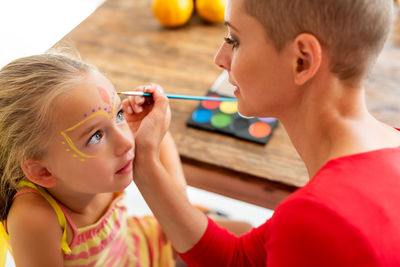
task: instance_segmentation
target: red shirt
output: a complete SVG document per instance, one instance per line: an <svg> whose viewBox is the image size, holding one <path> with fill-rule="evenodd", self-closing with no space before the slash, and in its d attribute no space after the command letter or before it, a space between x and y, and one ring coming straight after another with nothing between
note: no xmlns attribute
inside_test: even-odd
<svg viewBox="0 0 400 267"><path fill-rule="evenodd" d="M219 227L210 219L205 234L193 248L180 256L191 266L308 266L400 266L400 147L379 150L342 157L329 161L314 177L309 183L291 195L277 207L272 217L266 223L239 238Z"/></svg>

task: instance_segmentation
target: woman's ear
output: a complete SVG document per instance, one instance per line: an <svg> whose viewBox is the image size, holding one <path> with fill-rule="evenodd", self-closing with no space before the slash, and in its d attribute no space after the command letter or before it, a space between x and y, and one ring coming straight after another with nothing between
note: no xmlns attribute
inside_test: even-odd
<svg viewBox="0 0 400 267"><path fill-rule="evenodd" d="M32 182L45 188L50 188L55 186L57 182L57 178L54 176L52 174L44 164L39 160L29 159L25 160L21 162L21 167L26 177Z"/></svg>
<svg viewBox="0 0 400 267"><path fill-rule="evenodd" d="M297 36L293 43L295 55L295 61L293 65L294 76L294 80L297 85L303 85L314 77L316 73L319 69L321 65L322 57L322 51L321 44L315 36L306 33L302 33Z"/></svg>

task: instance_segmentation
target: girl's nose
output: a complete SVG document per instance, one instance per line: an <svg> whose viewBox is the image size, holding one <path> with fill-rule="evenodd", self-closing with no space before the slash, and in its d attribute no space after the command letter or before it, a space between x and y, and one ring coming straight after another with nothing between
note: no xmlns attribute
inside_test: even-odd
<svg viewBox="0 0 400 267"><path fill-rule="evenodd" d="M123 155L129 151L134 148L134 139L133 135L130 131L128 126L126 125L125 125L121 127L116 127L116 131L115 140L116 143L115 150L116 155L119 156Z"/></svg>
<svg viewBox="0 0 400 267"><path fill-rule="evenodd" d="M229 50L230 47L232 47L225 42L223 42L220 47L214 59L215 64L224 69L228 71L230 71L231 59L231 49Z"/></svg>

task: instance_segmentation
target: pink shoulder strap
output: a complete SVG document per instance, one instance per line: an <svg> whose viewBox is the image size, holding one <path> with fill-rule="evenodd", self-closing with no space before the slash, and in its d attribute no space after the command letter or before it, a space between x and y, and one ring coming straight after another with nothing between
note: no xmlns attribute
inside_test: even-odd
<svg viewBox="0 0 400 267"><path fill-rule="evenodd" d="M35 193L41 195L40 192L39 193L36 189L30 188L25 188L20 190L13 196L12 200L14 201L15 198L21 195L28 193Z"/></svg>

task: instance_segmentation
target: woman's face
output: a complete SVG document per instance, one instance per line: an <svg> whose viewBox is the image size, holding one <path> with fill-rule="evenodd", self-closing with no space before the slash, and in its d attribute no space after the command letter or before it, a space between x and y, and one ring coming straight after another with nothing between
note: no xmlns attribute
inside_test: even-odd
<svg viewBox="0 0 400 267"><path fill-rule="evenodd" d="M266 37L265 31L261 23L246 13L243 4L243 0L228 0L225 16L225 23L228 29L228 35L219 50L215 58L215 63L224 69L229 73L229 80L231 84L237 87L234 93L238 100L238 109L241 114L247 116L254 116L261 117L274 116L278 117L279 113L284 110L286 105L290 102L290 91L288 90L291 80L292 74L291 68L292 64L290 59L288 50L284 49L278 53Z"/></svg>

